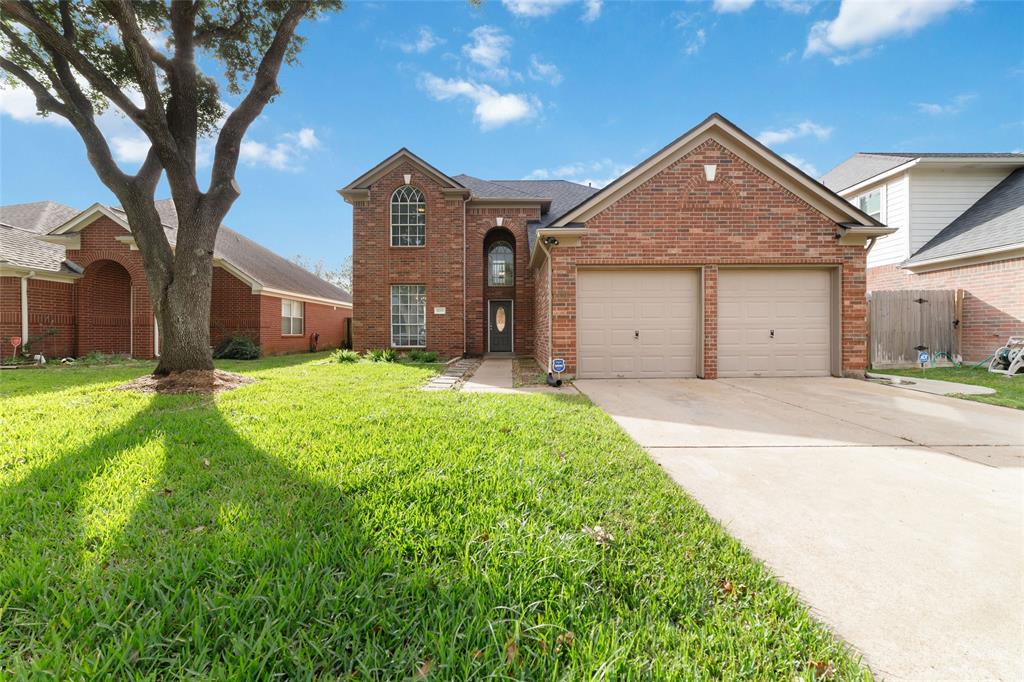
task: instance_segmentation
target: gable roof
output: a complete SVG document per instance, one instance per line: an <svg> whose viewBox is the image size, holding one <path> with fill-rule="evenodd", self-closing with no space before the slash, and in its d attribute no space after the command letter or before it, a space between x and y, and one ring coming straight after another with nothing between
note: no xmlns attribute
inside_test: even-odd
<svg viewBox="0 0 1024 682"><path fill-rule="evenodd" d="M461 190L461 194L468 194L467 188L462 185L403 146L397 151L351 182L337 191L348 201L354 200L366 192L373 182L389 170L396 163L403 160L407 160L418 166L445 188L453 190Z"/></svg>
<svg viewBox="0 0 1024 682"><path fill-rule="evenodd" d="M960 161L975 160L983 162L993 162L1006 161L1011 163L1018 160L1024 165L1024 154L1009 152L1002 153L982 152L970 153L918 152L858 152L822 176L820 181L833 191L839 192L859 184L876 176L917 160L934 161Z"/></svg>
<svg viewBox="0 0 1024 682"><path fill-rule="evenodd" d="M44 241L41 237L77 232L100 216L109 217L127 230L129 225L123 209L96 204L83 211L54 202L45 201L0 207L0 262L20 267L75 276L82 271L77 265L66 260L65 245ZM256 290L320 299L342 305L351 305L351 295L346 291L326 281L227 227L222 225L216 239L213 255ZM169 241L172 246L176 243L178 220L173 200L167 199L154 202Z"/></svg>
<svg viewBox="0 0 1024 682"><path fill-rule="evenodd" d="M905 264L911 266L927 262L969 256L975 253L1006 249L1017 246L1024 247L1024 168L1020 168L1011 174L937 234L915 253Z"/></svg>
<svg viewBox="0 0 1024 682"><path fill-rule="evenodd" d="M35 234L44 234L68 220L78 213L77 209L52 201L42 201L37 202L0 206L0 224L15 228Z"/></svg>
<svg viewBox="0 0 1024 682"><path fill-rule="evenodd" d="M582 222L614 202L687 153L707 138L711 138L776 181L844 227L855 230L869 229L880 234L887 234L893 232L851 204L758 141L720 114L714 112L703 121L591 196L569 210L552 222L552 227L564 227L574 222Z"/></svg>

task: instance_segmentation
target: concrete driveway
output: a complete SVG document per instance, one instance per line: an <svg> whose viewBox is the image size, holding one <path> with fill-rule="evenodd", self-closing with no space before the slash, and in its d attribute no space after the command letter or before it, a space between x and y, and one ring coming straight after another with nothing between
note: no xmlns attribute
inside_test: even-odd
<svg viewBox="0 0 1024 682"><path fill-rule="evenodd" d="M668 380L579 380L575 385L606 411L686 490L810 604L815 615L861 652L874 671L888 679L1024 680L1024 415L1014 410L846 379Z"/></svg>

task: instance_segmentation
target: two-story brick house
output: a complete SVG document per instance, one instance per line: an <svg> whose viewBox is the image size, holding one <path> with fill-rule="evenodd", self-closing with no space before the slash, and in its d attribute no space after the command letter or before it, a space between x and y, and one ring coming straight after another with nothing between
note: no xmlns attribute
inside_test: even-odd
<svg viewBox="0 0 1024 682"><path fill-rule="evenodd" d="M465 175L449 176L403 148L338 191L353 207L353 347L427 348L448 356L506 353L534 357L545 368L553 358L565 359L567 372L581 377L794 376L860 374L866 367L865 244L891 231L778 156L716 113L601 190L564 181L488 181Z"/></svg>

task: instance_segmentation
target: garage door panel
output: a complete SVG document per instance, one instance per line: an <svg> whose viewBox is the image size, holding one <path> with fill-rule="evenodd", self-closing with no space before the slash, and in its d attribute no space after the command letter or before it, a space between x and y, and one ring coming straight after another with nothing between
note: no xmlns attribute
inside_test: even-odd
<svg viewBox="0 0 1024 682"><path fill-rule="evenodd" d="M831 357L831 329L830 276L827 270L766 268L755 270L722 270L719 274L719 334L718 357L719 377L757 376L826 376L830 373Z"/></svg>
<svg viewBox="0 0 1024 682"><path fill-rule="evenodd" d="M695 270L626 270L618 271L580 270L577 280L578 309L601 313L578 317L579 373L580 377L696 377L699 318L699 277ZM607 308L594 308L595 299L603 296L609 300Z"/></svg>

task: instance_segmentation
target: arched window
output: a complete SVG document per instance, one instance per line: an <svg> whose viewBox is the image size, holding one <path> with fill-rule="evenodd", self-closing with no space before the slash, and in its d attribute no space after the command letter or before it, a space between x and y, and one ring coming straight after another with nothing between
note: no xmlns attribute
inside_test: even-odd
<svg viewBox="0 0 1024 682"><path fill-rule="evenodd" d="M396 247L413 246L423 246L425 242L425 201L422 192L414 187L407 185L398 188L392 195L391 204L391 245Z"/></svg>
<svg viewBox="0 0 1024 682"><path fill-rule="evenodd" d="M514 282L514 253L510 244L506 242L495 242L490 248L488 254L488 286L512 286Z"/></svg>

